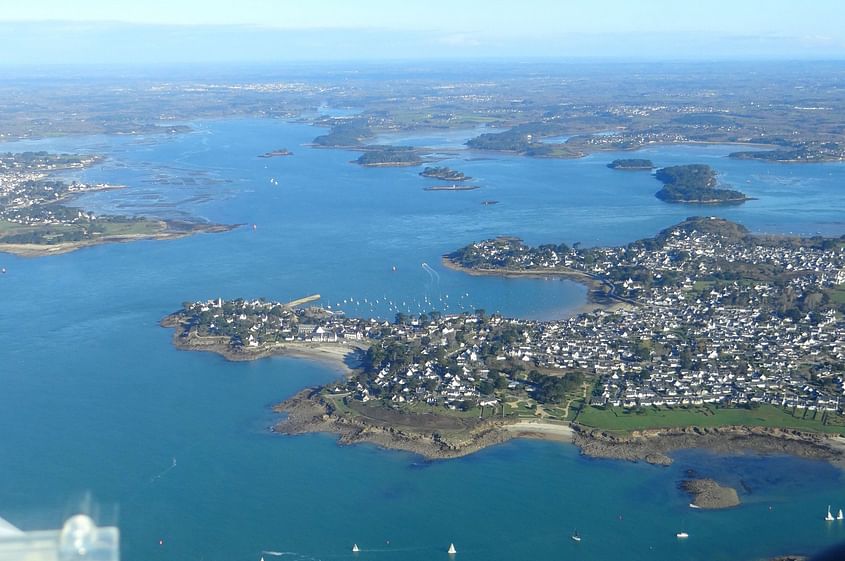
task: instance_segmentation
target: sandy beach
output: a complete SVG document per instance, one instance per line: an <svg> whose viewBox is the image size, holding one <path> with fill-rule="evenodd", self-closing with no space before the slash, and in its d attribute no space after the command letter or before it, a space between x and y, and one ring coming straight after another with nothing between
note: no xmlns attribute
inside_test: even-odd
<svg viewBox="0 0 845 561"><path fill-rule="evenodd" d="M533 438L566 442L572 442L574 432L568 424L555 423L544 421L522 420L515 423L506 425L503 427L505 431L513 433L515 437L526 438Z"/></svg>

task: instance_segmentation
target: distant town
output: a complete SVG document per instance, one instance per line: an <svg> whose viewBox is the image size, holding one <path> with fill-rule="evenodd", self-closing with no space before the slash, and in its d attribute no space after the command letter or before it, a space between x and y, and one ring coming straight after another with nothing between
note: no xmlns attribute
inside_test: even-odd
<svg viewBox="0 0 845 561"><path fill-rule="evenodd" d="M141 217L102 215L67 205L69 200L84 193L122 188L104 183L93 184L55 179L51 175L61 171L85 169L102 161L101 157L92 155L55 154L40 151L0 154L0 250L25 255L40 255L70 251L87 245L109 241L125 241L134 239L179 237L198 231L222 231L230 228L223 226L169 222Z"/></svg>

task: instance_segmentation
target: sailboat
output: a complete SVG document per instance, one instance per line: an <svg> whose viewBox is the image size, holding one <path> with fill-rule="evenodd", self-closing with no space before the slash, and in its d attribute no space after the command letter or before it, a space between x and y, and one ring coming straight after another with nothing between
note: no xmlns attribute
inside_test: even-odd
<svg viewBox="0 0 845 561"><path fill-rule="evenodd" d="M841 520L845 519L845 516L843 516L843 510L839 508L838 513L836 518L837 520Z"/></svg>
<svg viewBox="0 0 845 561"><path fill-rule="evenodd" d="M353 553L357 553L360 551L358 546L356 545L358 544L353 544L352 551Z"/></svg>
<svg viewBox="0 0 845 561"><path fill-rule="evenodd" d="M571 536L571 539L576 542L580 542L582 538L581 537L576 529Z"/></svg>
<svg viewBox="0 0 845 561"><path fill-rule="evenodd" d="M828 507L827 513L825 517L825 521L833 521L834 519L830 509L830 504Z"/></svg>
<svg viewBox="0 0 845 561"><path fill-rule="evenodd" d="M456 554L457 552L455 547L453 543L451 543L447 552L449 554Z"/></svg>

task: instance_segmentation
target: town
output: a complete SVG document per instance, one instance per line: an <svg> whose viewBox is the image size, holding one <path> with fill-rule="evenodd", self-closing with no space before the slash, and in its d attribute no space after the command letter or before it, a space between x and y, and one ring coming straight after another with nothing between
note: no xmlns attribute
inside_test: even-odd
<svg viewBox="0 0 845 561"><path fill-rule="evenodd" d="M42 236L31 227L42 227L45 233L48 227L60 227L81 228L79 235L88 234L96 229L97 216L92 213L59 204L64 200L82 193L116 188L105 184L87 184L74 181L68 182L49 179L49 175L57 171L82 169L98 163L102 159L96 156L61 154L51 154L46 152L0 153L0 223L5 223L0 230L0 241L7 243L48 241L46 234Z"/></svg>
<svg viewBox="0 0 845 561"><path fill-rule="evenodd" d="M417 411L422 409L513 415L524 409L547 411L551 417L572 420L580 407L616 407L628 410L706 406L751 408L767 404L828 422L842 417L845 393L845 291L845 239L752 237L742 226L716 218L692 218L651 238L617 248L587 248L546 245L531 249L512 237L475 243L446 257L453 266L489 273L530 272L579 276L594 283L594 295L611 305L554 322L507 318L480 310L451 315L434 312L417 316L397 315L394 321L345 317L344 313L315 307L302 309L260 299L185 303L172 324L180 326L175 339L188 348L202 347L211 338L235 356L264 356L268 350L308 344L339 344L362 353L362 367L347 379L327 385L323 392L366 403L370 402Z"/></svg>

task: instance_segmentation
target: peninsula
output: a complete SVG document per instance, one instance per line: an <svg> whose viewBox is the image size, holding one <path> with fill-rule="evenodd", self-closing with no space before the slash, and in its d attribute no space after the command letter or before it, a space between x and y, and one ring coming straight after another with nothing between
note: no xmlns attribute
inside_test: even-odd
<svg viewBox="0 0 845 561"><path fill-rule="evenodd" d="M764 237L751 235L741 226L721 219L693 217L650 238L620 247L582 249L561 244L529 248L513 237L475 243L445 257L448 263L482 274L561 274L599 285L598 291L626 306L594 310L564 320L536 321L507 318L480 310L451 315L434 312L417 316L398 314L393 321L345 317L344 313L313 307L304 309L262 300L188 302L162 324L176 329L173 342L182 349L215 351L237 361L334 345L341 357L355 352L359 366L337 382L303 392L277 407L290 415L275 428L282 433L325 431L342 434L341 442L368 441L418 452L430 457L454 457L519 435L561 438L575 442L585 454L666 464L672 460L665 454L676 448L700 446L782 452L833 460L840 458L845 424L842 402L845 329L845 239Z"/></svg>
<svg viewBox="0 0 845 561"><path fill-rule="evenodd" d="M123 188L107 184L87 184L74 181L69 182L50 179L49 175L57 171L83 169L101 161L100 157L40 152L14 153L0 154L0 251L23 256L37 256L59 254L102 243L131 241L145 239L172 239L202 232L223 232L235 227L186 221L160 220L154 218L99 215L65 204L71 199L85 193Z"/></svg>

